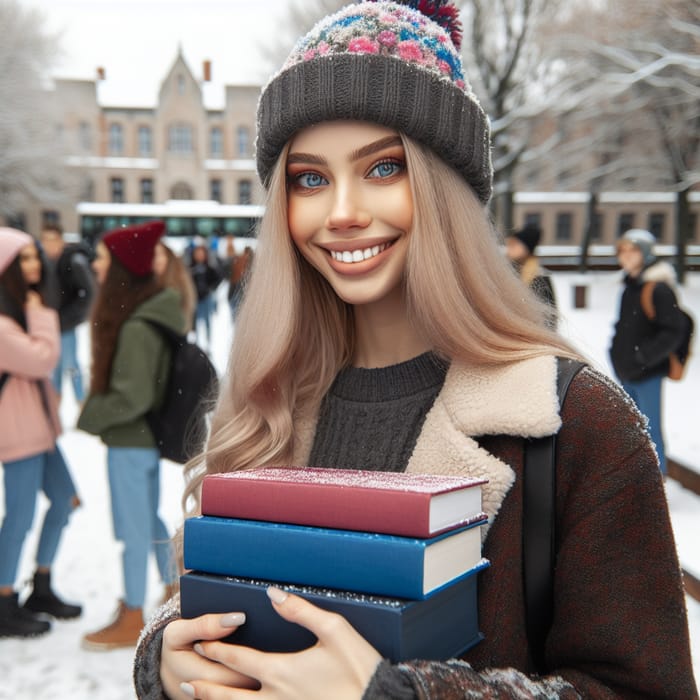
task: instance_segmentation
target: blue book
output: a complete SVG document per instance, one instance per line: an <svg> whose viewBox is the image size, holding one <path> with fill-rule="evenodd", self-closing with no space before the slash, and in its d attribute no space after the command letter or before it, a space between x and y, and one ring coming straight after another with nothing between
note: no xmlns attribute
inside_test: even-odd
<svg viewBox="0 0 700 700"><path fill-rule="evenodd" d="M478 626L477 593L477 571L489 564L484 560L475 570L425 600L411 601L275 583L279 587L301 596L321 608L341 614L382 656L395 662L417 658L439 660L458 657L482 639ZM186 619L209 613L245 612L247 622L223 640L269 652L296 652L313 645L317 638L306 628L284 620L274 610L266 594L270 582L229 577L193 572L181 576L181 614Z"/></svg>
<svg viewBox="0 0 700 700"><path fill-rule="evenodd" d="M458 578L464 576L481 562L481 522L447 532L429 539L424 539L354 531L209 516L198 516L186 520L184 530L184 567L188 569L223 575L278 581L402 598L423 599Z"/></svg>

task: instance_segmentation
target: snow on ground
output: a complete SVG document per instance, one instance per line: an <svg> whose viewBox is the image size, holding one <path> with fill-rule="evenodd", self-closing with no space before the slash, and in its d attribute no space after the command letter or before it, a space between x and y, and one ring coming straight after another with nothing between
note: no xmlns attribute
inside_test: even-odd
<svg viewBox="0 0 700 700"><path fill-rule="evenodd" d="M134 697L131 681L132 651L86 652L79 647L82 634L102 627L110 618L122 591L118 545L112 537L104 448L97 439L74 429L78 409L69 389L65 389L62 415L66 429L61 441L83 501L83 507L74 514L65 533L53 572L56 589L68 600L84 604L84 615L77 621L55 623L51 633L35 640L0 640L0 699L39 700L126 700ZM560 307L565 317L561 329L603 371L610 372L606 352L617 308L620 280L618 273L588 273L585 277L559 272L554 279ZM695 357L684 382L665 382L665 422L668 454L700 471L700 431L698 427L698 396L700 388L700 357ZM669 479L667 493L682 565L700 579L700 498ZM181 523L180 498L183 482L180 469L172 463L162 464L161 513L172 531ZM223 288L213 329L212 356L219 370L224 371L232 331ZM700 684L700 603L687 598L696 677ZM700 321L700 274L691 275L681 294L684 303ZM30 579L33 571L32 555L37 545L36 527L27 540L21 565L21 579ZM162 594L154 563L150 564L147 612L153 610ZM573 285L586 284L588 305L583 309L573 309ZM86 326L80 328L80 358L86 367L88 354ZM42 499L37 510L36 524L46 505Z"/></svg>

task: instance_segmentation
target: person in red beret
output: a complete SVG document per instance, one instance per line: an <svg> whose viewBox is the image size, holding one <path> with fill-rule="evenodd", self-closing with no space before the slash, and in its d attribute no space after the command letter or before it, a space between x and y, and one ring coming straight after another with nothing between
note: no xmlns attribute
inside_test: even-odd
<svg viewBox="0 0 700 700"><path fill-rule="evenodd" d="M159 452L145 415L164 400L171 351L169 343L149 321L155 321L180 333L184 323L178 295L173 289L164 289L153 273L154 250L164 231L163 222L155 221L110 231L98 243L93 268L100 287L92 314L92 358L90 390L78 422L78 427L101 438L107 447L107 463L114 534L123 544L123 572L124 598L119 602L115 619L105 627L83 637L83 648L99 650L134 646L143 626L142 611L146 593L147 567L150 550L154 550L160 575L168 591L177 579L167 526L159 516Z"/></svg>

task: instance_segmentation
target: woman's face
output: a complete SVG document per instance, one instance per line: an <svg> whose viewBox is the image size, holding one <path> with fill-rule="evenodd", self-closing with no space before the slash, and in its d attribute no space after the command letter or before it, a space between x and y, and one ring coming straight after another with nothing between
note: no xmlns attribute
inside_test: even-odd
<svg viewBox="0 0 700 700"><path fill-rule="evenodd" d="M617 255L618 261L622 269L630 276L635 277L640 274L644 266L644 255L639 247L629 241L622 241L618 244L617 251Z"/></svg>
<svg viewBox="0 0 700 700"><path fill-rule="evenodd" d="M157 243L154 250L153 267L153 273L159 278L165 273L168 262L167 254L164 245L160 243Z"/></svg>
<svg viewBox="0 0 700 700"><path fill-rule="evenodd" d="M36 285L41 281L42 265L36 245L32 243L21 249L19 256L21 269L24 280L28 285Z"/></svg>
<svg viewBox="0 0 700 700"><path fill-rule="evenodd" d="M98 242L96 249L96 257L92 263L92 267L95 273L98 284L103 284L106 278L111 262L111 255L109 250L103 242Z"/></svg>
<svg viewBox="0 0 700 700"><path fill-rule="evenodd" d="M295 244L307 261L323 275L341 299L352 305L371 304L402 293L402 281L405 269L409 234L413 218L413 203L403 146L398 133L392 129L363 122L336 121L311 126L298 133L291 142L287 162L288 212L289 230Z"/></svg>

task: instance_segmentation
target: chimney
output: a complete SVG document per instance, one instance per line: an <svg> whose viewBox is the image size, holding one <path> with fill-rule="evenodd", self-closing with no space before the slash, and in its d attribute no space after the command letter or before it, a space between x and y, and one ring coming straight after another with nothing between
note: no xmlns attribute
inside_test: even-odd
<svg viewBox="0 0 700 700"><path fill-rule="evenodd" d="M211 61L207 59L203 63L203 78L204 82L211 82Z"/></svg>
<svg viewBox="0 0 700 700"><path fill-rule="evenodd" d="M104 81L106 76L105 69L105 68L101 66L97 67L96 72L97 80Z"/></svg>

